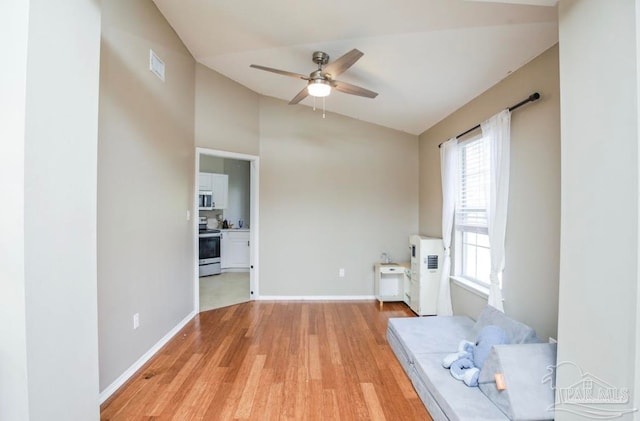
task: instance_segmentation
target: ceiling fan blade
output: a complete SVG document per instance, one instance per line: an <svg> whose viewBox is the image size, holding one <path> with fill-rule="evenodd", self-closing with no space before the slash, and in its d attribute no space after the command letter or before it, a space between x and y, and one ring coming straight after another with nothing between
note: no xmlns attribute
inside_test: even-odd
<svg viewBox="0 0 640 421"><path fill-rule="evenodd" d="M272 72L278 74L295 78L303 79L308 80L308 76L307 76L300 74L272 68L259 65L251 64L250 67L255 68L261 70Z"/></svg>
<svg viewBox="0 0 640 421"><path fill-rule="evenodd" d="M289 103L289 105L293 105L297 104L301 101L308 96L308 91L306 85Z"/></svg>
<svg viewBox="0 0 640 421"><path fill-rule="evenodd" d="M323 73L327 73L331 75L331 78L334 78L340 75L358 61L364 54L360 51L356 49L353 49L324 67Z"/></svg>
<svg viewBox="0 0 640 421"><path fill-rule="evenodd" d="M338 91L349 94L370 98L374 98L379 94L377 93L361 87L344 82L337 81L333 80L335 81L331 81L331 85Z"/></svg>

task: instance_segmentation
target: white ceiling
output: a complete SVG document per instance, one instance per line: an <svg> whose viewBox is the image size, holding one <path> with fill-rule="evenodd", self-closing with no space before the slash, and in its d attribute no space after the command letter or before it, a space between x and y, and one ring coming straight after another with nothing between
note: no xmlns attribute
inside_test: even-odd
<svg viewBox="0 0 640 421"><path fill-rule="evenodd" d="M553 0L504 0L495 3L484 0L351 0L347 1L255 0L153 0L198 62L261 94L289 101L304 87L307 82L251 68L252 63L307 75L317 67L311 60L312 51L327 51L332 61L355 47L365 55L338 79L378 92L378 98L371 99L334 92L326 99L326 110L414 134L420 134L556 43L557 39L557 11ZM309 97L300 104L312 106L313 98ZM544 6L523 5L522 2Z"/></svg>

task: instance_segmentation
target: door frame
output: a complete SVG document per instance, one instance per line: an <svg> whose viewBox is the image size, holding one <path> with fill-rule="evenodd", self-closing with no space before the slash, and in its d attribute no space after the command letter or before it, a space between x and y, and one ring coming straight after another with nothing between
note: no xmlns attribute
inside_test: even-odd
<svg viewBox="0 0 640 421"><path fill-rule="evenodd" d="M198 195L199 187L198 178L200 170L200 159L201 155L213 156L228 159L232 159L250 162L250 268L249 272L250 276L250 291L249 300L257 300L259 296L259 156L246 154L196 147L195 160L194 187L194 216L193 220L194 268L194 306L196 313L200 312L199 276L198 241Z"/></svg>

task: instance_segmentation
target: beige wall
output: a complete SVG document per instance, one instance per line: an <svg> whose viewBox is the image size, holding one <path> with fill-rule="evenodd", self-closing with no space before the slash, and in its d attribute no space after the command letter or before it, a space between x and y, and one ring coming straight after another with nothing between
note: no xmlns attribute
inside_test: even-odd
<svg viewBox="0 0 640 421"><path fill-rule="evenodd" d="M162 338L193 310L193 279L194 273L193 222L186 219L188 209L193 213L194 175L194 110L195 62L174 32L150 0L115 0L103 3L98 165L98 259L100 366L100 386L102 391ZM148 70L149 48L154 50L166 64L166 79L164 83ZM140 313L140 328L133 331L132 318L134 313Z"/></svg>
<svg viewBox="0 0 640 421"><path fill-rule="evenodd" d="M373 295L372 265L384 250L407 259L406 246L408 235L417 231L417 138L413 136L336 115L329 115L326 121L307 107L291 107L280 101L260 96L200 64L196 66L196 112L195 135L197 147L257 155L261 159L260 184L260 295L280 296L325 295ZM279 189L282 183L296 182L295 192L284 192ZM307 270L319 259L328 259L321 270ZM296 274L301 271L311 275L303 283ZM312 238L300 235L312 224ZM345 279L338 278L338 268L346 268ZM288 267L285 274L281 268L284 261ZM310 247L300 248L301 241ZM324 221L317 225L308 221Z"/></svg>
<svg viewBox="0 0 640 421"><path fill-rule="evenodd" d="M199 167L200 172L217 173L224 173L224 158L216 156L208 155L200 155L200 169Z"/></svg>
<svg viewBox="0 0 640 421"><path fill-rule="evenodd" d="M638 7L635 1L601 2L597 0L564 0L559 3L560 75L562 83L562 221L560 279L560 296L558 361L572 361L585 372L610 385L617 391L627 387L631 401L624 405L601 405L607 409L638 408L640 379L638 283L638 166L638 105L640 97L638 93ZM576 370L558 370L557 387L566 388L581 380ZM557 420L585 419L566 412L558 412ZM637 419L637 413L618 418L626 420Z"/></svg>
<svg viewBox="0 0 640 421"><path fill-rule="evenodd" d="M250 228L250 162L241 160L229 159L224 159L224 173L229 175L228 196L228 206L223 212L224 217L230 223L234 224L234 227L238 227L238 220L243 219L243 228Z"/></svg>
<svg viewBox="0 0 640 421"><path fill-rule="evenodd" d="M408 259L408 236L417 231L418 203L418 142L417 137L330 113L323 120L321 112L302 106L291 106L282 101L261 96L260 106L260 295L275 296L373 295L373 265L384 251L399 259ZM338 268L345 268L345 278L338 278Z"/></svg>
<svg viewBox="0 0 640 421"><path fill-rule="evenodd" d="M516 103L536 91L541 94L541 99L512 113L510 191L506 245L506 266L503 278L504 305L506 313L533 326L543 339L557 334L560 211L560 129L558 50L556 45L472 101L420 136L420 233L441 237L441 182L438 144L490 117L501 109ZM454 284L452 288L453 305L457 313L468 314L475 317L486 302Z"/></svg>
<svg viewBox="0 0 640 421"><path fill-rule="evenodd" d="M197 147L254 155L259 155L259 127L258 94L212 70L198 63L196 67L195 120L195 144Z"/></svg>

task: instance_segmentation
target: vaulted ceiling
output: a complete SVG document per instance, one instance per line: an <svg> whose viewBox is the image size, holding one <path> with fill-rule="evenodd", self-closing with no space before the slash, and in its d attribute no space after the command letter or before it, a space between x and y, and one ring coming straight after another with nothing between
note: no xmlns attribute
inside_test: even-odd
<svg viewBox="0 0 640 421"><path fill-rule="evenodd" d="M356 47L365 55L337 79L379 92L378 98L370 99L333 91L325 100L326 110L414 134L421 133L534 58L558 41L556 0L504 0L497 2L482 0L351 0L347 1L327 0L317 2L294 0L245 1L229 0L153 0L198 62L261 94L289 101L305 86L306 81L250 68L251 63L307 75L317 68L310 58L315 50L324 51L334 59ZM313 105L314 98L308 97L295 107ZM322 107L322 99L316 99L316 105Z"/></svg>

